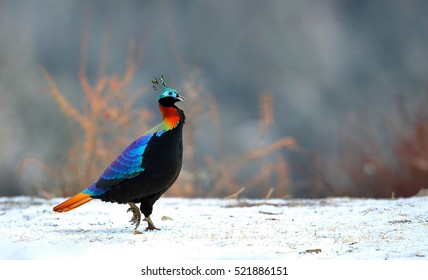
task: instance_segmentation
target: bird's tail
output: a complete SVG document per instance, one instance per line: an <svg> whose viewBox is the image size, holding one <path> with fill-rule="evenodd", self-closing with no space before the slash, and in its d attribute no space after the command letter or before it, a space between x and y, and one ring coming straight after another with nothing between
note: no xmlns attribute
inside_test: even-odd
<svg viewBox="0 0 428 280"><path fill-rule="evenodd" d="M53 211L58 212L66 212L78 207L92 200L93 198L88 194L86 194L81 192L58 205L53 208Z"/></svg>

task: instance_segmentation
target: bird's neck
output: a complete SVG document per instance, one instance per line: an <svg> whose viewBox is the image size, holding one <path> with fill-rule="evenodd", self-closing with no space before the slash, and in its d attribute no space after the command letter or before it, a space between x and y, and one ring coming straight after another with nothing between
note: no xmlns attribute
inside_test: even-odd
<svg viewBox="0 0 428 280"><path fill-rule="evenodd" d="M173 106L169 106L169 107L161 105L159 105L159 107L163 117L163 119L165 123L168 127L170 129L177 127L177 126L181 120L179 110L177 107Z"/></svg>

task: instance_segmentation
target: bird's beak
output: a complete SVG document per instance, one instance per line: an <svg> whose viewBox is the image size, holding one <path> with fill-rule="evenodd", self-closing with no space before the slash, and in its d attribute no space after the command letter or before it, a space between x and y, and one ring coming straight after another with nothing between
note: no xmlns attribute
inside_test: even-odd
<svg viewBox="0 0 428 280"><path fill-rule="evenodd" d="M177 100L182 101L184 101L185 103L186 99L184 97L180 96L179 97L178 95Z"/></svg>

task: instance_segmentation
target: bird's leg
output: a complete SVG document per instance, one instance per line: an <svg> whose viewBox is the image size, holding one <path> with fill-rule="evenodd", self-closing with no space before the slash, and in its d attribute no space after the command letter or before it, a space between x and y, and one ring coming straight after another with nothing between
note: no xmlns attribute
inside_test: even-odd
<svg viewBox="0 0 428 280"><path fill-rule="evenodd" d="M154 230L160 230L159 228L155 227L155 226L152 221L150 217L151 216L147 216L144 218L144 222L145 220L148 224L148 228L147 226L146 231L151 230L149 231Z"/></svg>
<svg viewBox="0 0 428 280"><path fill-rule="evenodd" d="M140 224L141 220L141 213L139 209L134 203L130 202L129 201L130 208L126 211L128 212L132 211L133 215L133 216L130 221L132 225L135 225L135 229L137 229Z"/></svg>

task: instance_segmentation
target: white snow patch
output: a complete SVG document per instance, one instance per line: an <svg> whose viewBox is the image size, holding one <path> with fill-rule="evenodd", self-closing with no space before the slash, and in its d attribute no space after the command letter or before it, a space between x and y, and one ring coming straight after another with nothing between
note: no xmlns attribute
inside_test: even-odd
<svg viewBox="0 0 428 280"><path fill-rule="evenodd" d="M129 221L132 213L126 213L128 206L93 201L68 213L55 213L51 209L64 199L47 200L29 197L2 198L0 200L0 259L32 259L85 258L110 259L113 254L116 259L124 258L200 260L229 259L367 259L428 259L428 197L388 200L338 198L311 200L230 200L162 198L155 204L152 220L161 230L135 235ZM146 225L143 221L139 229L144 230Z"/></svg>

